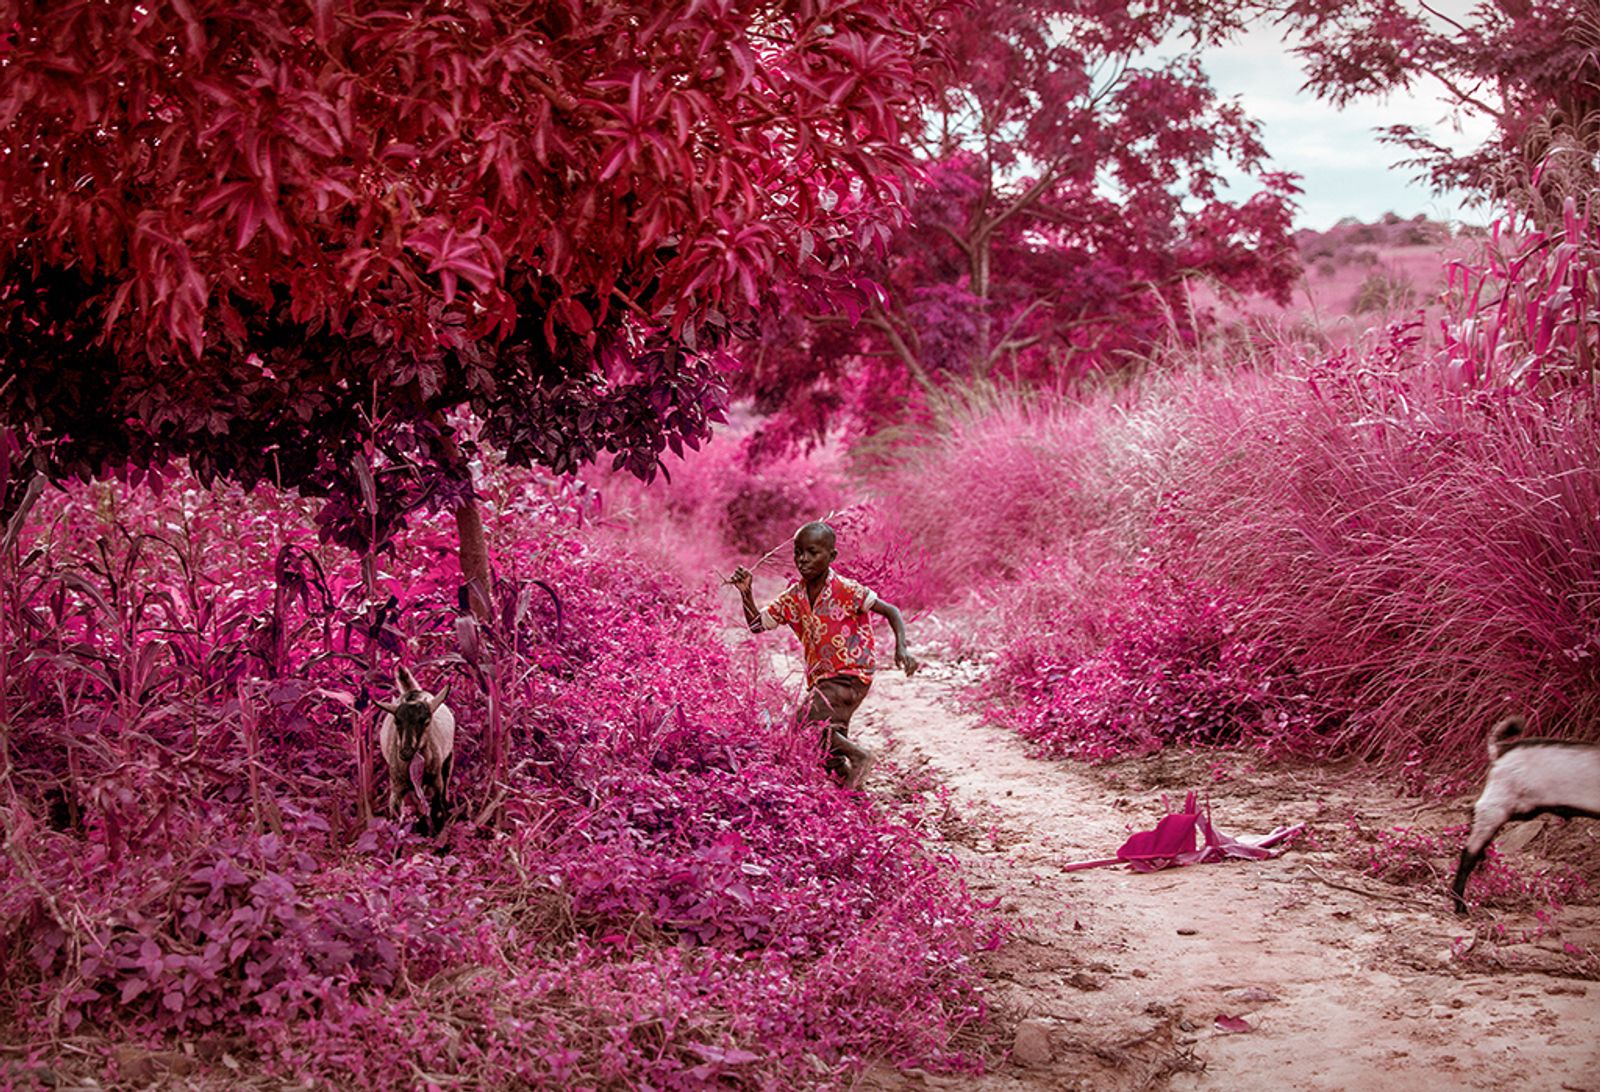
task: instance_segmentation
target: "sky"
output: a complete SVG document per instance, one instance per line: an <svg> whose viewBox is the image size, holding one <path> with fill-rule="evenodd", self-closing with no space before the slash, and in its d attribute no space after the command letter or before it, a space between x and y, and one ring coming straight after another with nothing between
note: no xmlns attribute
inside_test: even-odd
<svg viewBox="0 0 1600 1092"><path fill-rule="evenodd" d="M1237 42L1208 52L1202 61L1220 96L1239 98L1249 114L1263 124L1264 142L1275 167L1301 174L1304 191L1295 227L1325 230L1346 215L1370 222L1391 211L1407 219L1420 212L1432 219L1484 223L1490 218L1484 210L1462 210L1458 197L1433 195L1425 184L1414 181L1412 169L1394 166L1406 150L1379 142L1375 127L1405 122L1429 133L1436 142L1461 150L1478 146L1491 133L1488 123L1473 117L1452 120L1450 106L1428 85L1418 85L1410 95L1357 101L1340 111L1299 89L1305 78L1297 60L1273 28L1254 29Z"/></svg>

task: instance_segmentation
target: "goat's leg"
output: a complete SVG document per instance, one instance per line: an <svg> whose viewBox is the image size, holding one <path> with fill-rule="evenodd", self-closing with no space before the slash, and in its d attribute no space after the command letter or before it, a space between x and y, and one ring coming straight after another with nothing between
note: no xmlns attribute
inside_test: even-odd
<svg viewBox="0 0 1600 1092"><path fill-rule="evenodd" d="M402 807L405 796L409 789L409 771L406 766L391 764L389 768L389 805L391 817L397 821L401 818Z"/></svg>
<svg viewBox="0 0 1600 1092"><path fill-rule="evenodd" d="M453 756L447 758L437 767L430 767L425 770L425 787L428 798L431 833L437 835L443 831L447 816L447 796Z"/></svg>
<svg viewBox="0 0 1600 1092"><path fill-rule="evenodd" d="M1507 817L1480 807L1475 809L1473 825L1460 856L1456 872L1451 887L1451 896L1457 914L1466 914L1467 908L1464 893L1470 876L1486 854L1487 848L1500 828L1504 825Z"/></svg>

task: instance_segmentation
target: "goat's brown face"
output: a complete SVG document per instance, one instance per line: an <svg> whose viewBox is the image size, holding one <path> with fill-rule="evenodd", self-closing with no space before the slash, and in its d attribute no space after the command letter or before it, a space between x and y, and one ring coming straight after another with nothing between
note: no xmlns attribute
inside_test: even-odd
<svg viewBox="0 0 1600 1092"><path fill-rule="evenodd" d="M421 746L432 716L428 703L424 701L407 701L399 703L394 712L396 736L401 758L408 764Z"/></svg>

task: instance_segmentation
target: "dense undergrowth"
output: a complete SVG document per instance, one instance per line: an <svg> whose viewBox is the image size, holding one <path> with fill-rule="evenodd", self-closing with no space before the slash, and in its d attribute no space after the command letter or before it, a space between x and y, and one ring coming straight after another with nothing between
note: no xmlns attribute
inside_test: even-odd
<svg viewBox="0 0 1600 1092"><path fill-rule="evenodd" d="M1419 782L1459 781L1481 769L1486 728L1508 710L1526 710L1544 732L1587 734L1600 719L1600 433L1595 417L1600 227L1569 202L1565 231L1503 239L1475 265L1452 270L1453 308L1440 333L1394 324L1331 356L1313 346L1266 344L1242 367L1236 349L1077 399L981 391L945 411L939 431L879 462L876 483L890 537L926 550L931 561L917 592L924 603L964 602L981 620L969 628L968 650L996 658L984 691L989 709L1049 754L1107 758L1178 744L1252 744L1276 753L1363 755Z"/></svg>
<svg viewBox="0 0 1600 1092"><path fill-rule="evenodd" d="M170 487L163 497L98 485L46 496L0 561L0 811L7 837L0 869L0 1083L67 1079L50 1066L116 1080L176 1066L189 1082L299 1081L335 1088L831 1086L871 1063L959 1068L975 1065L986 1005L969 957L994 939L993 927L902 821L830 783L786 723L785 700L720 640L721 619L672 580L573 530L576 507L537 479L507 479L494 485L500 614L488 625L457 613L452 536L419 525L367 584L354 561L308 540L304 513L292 502ZM459 721L455 820L437 841L383 815L371 699L387 696L399 660L435 689L448 680Z"/></svg>

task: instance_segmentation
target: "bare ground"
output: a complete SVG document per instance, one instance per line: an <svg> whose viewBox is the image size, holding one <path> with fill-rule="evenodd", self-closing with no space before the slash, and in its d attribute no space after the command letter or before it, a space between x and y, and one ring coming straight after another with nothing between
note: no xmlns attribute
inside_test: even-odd
<svg viewBox="0 0 1600 1092"><path fill-rule="evenodd" d="M1420 802L1362 769L1256 768L1248 753L1175 754L1099 767L1030 758L1021 739L960 710L955 697L974 672L970 666L932 662L913 680L884 672L858 717L856 734L888 758L869 790L886 798L928 779L948 790L948 806L930 822L930 832L956 856L979 897L995 900L1014 925L1014 937L985 968L1006 1046L983 1077L873 1071L863 1088L1060 1089L1558 1089L1600 1092L1600 990L1593 953L1600 949L1600 907L1595 886L1543 923L1535 907L1477 910L1466 920L1451 914L1443 886L1451 862L1437 862L1442 875L1399 886L1364 874L1347 823L1352 817L1369 829L1405 826L1435 832L1464 822L1472 799ZM1235 861L1137 874L1121 866L1065 873L1067 862L1112 856L1131 831L1149 829L1191 787L1209 799L1218 829L1237 836L1307 821L1309 834L1273 861ZM1534 871L1548 858L1584 868L1592 880L1600 863L1600 823L1542 820L1507 829L1498 843L1516 865Z"/></svg>

